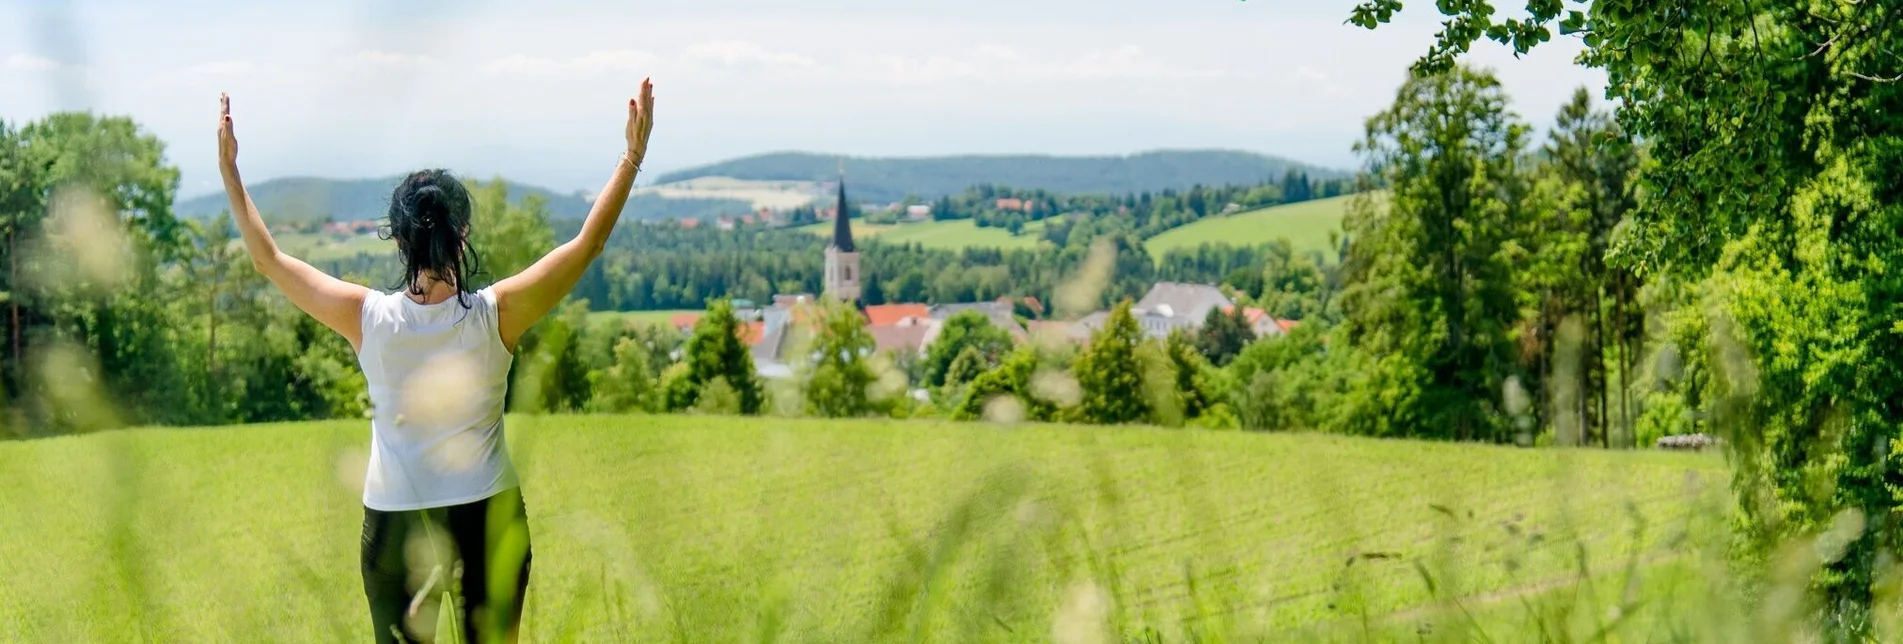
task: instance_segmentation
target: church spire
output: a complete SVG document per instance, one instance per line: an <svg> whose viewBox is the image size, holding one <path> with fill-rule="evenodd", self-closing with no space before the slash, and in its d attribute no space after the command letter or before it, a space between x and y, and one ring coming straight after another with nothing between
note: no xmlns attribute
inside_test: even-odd
<svg viewBox="0 0 1903 644"><path fill-rule="evenodd" d="M840 252L856 252L852 238L849 217L850 209L844 185L843 158L841 158L838 182L837 211L834 220L834 226L832 246Z"/></svg>

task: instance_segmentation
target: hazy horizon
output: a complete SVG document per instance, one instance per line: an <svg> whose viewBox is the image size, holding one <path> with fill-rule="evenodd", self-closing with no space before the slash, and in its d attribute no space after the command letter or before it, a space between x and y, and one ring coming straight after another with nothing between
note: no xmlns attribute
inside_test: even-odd
<svg viewBox="0 0 1903 644"><path fill-rule="evenodd" d="M1221 1L1054 0L1027 7L997 0L912 5L836 0L817 6L788 7L751 0L651 3L640 8L557 1L537 6L339 3L221 9L206 3L44 3L1 1L0 54L0 117L14 123L73 108L130 116L167 143L167 158L182 169L181 198L216 191L213 132L218 91L231 92L247 181L287 177L374 178L437 166L475 177L501 176L565 193L596 190L619 151L624 102L644 75L656 79L657 121L646 176L763 152L801 151L874 157L1035 154L1066 156L1124 155L1156 150L1240 149L1343 170L1359 165L1350 149L1366 117L1390 103L1410 61L1427 50L1439 18L1430 8L1416 8L1377 33L1343 24L1355 2L1290 3ZM1579 85L1601 90L1604 74L1572 64L1580 44L1563 37L1510 66L1511 51L1488 43L1467 59L1498 70L1520 116L1541 126Z"/></svg>

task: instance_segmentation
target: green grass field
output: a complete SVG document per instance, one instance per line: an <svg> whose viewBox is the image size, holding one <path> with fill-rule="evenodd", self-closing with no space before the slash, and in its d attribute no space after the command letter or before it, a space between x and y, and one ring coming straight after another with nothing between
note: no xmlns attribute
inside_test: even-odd
<svg viewBox="0 0 1903 644"><path fill-rule="evenodd" d="M993 247L1005 249L1031 249L1037 247L1043 221L1026 226L1024 233L1014 236L1002 228L978 227L973 220L952 220L894 224L871 224L859 221L852 222L854 239L877 239L883 242L897 244L918 243L927 248L957 250L969 247ZM803 226L798 229L817 235L830 235L832 231L831 221Z"/></svg>
<svg viewBox="0 0 1903 644"><path fill-rule="evenodd" d="M1583 564L1603 601L1634 591L1646 597L1614 623L1634 642L1663 636L1647 619L1678 612L1698 588L1705 519L1721 509L1726 472L1717 456L1496 447L1287 434L870 421L555 416L510 418L509 430L531 517L535 554L524 641L812 641L1081 641L1110 623L1127 642L1151 628L1170 641L1225 631L1237 639L1388 639L1457 633L1464 614L1498 641L1524 641L1532 614L1559 614L1579 602ZM368 627L357 564L366 423L347 421L207 429L136 430L0 444L0 641L360 641ZM1595 604L1563 619L1604 620L1609 606Z"/></svg>
<svg viewBox="0 0 1903 644"><path fill-rule="evenodd" d="M700 311L676 310L648 310L644 311L592 311L587 314L587 321L590 326L597 329L617 324L662 325L667 324L674 315L685 313L696 313Z"/></svg>
<svg viewBox="0 0 1903 644"><path fill-rule="evenodd" d="M320 262L352 259L361 254L380 256L394 254L396 249L393 241L381 239L374 234L356 235L340 241L330 234L316 233L294 234L277 235L276 239L285 250L307 261Z"/></svg>
<svg viewBox="0 0 1903 644"><path fill-rule="evenodd" d="M1279 238L1286 238L1298 253L1317 251L1333 256L1330 233L1339 233L1342 221L1353 195L1276 206L1219 217L1208 218L1191 224L1175 228L1147 240L1145 247L1153 257L1160 258L1171 249L1190 249L1206 243L1226 243L1234 245L1253 245L1267 243Z"/></svg>

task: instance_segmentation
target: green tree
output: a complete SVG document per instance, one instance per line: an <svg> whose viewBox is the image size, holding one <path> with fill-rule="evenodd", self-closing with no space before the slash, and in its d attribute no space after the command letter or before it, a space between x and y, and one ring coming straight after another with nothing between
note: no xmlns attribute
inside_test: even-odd
<svg viewBox="0 0 1903 644"><path fill-rule="evenodd" d="M987 370L996 365L1013 348L1013 340L1009 333L993 324L989 318L976 310L965 310L951 316L945 320L937 337L927 349L923 365L927 387L946 386L951 365L968 348L973 349L983 361L979 371Z"/></svg>
<svg viewBox="0 0 1903 644"><path fill-rule="evenodd" d="M1237 305L1225 310L1221 308L1212 308L1207 315L1201 328L1197 333L1194 345L1208 361L1219 366L1227 365L1249 343L1255 338L1244 307Z"/></svg>
<svg viewBox="0 0 1903 644"><path fill-rule="evenodd" d="M751 353L742 339L740 325L730 300L720 299L709 303L707 311L698 321L685 346L686 382L691 393L678 393L672 388L669 396L670 408L675 410L696 406L704 387L718 379L735 395L735 412L747 415L759 414L763 401L761 384L755 372Z"/></svg>
<svg viewBox="0 0 1903 644"><path fill-rule="evenodd" d="M537 333L525 335L518 345L517 373L511 394L513 408L534 412L566 412L582 410L587 406L590 396L588 369L581 354L586 328L587 302L571 301L564 304L554 313L537 324Z"/></svg>
<svg viewBox="0 0 1903 644"><path fill-rule="evenodd" d="M595 412L622 413L655 411L659 397L656 382L648 363L648 351L636 338L623 337L614 344L612 365L589 373L588 378L592 391L588 407Z"/></svg>
<svg viewBox="0 0 1903 644"><path fill-rule="evenodd" d="M1085 421L1101 424L1121 424L1142 422L1150 417L1151 406L1143 385L1144 366L1136 352L1145 339L1131 311L1131 303L1127 300L1118 304L1112 311L1101 329L1092 335L1089 346L1082 353L1072 368L1082 392L1079 414Z"/></svg>
<svg viewBox="0 0 1903 644"><path fill-rule="evenodd" d="M1173 382L1173 388L1181 403L1182 412L1185 419L1196 419L1217 402L1219 395L1212 380L1211 363L1197 350L1196 343L1187 333L1179 330L1168 337L1164 346Z"/></svg>
<svg viewBox="0 0 1903 644"><path fill-rule="evenodd" d="M1704 348L1737 363L1710 372L1708 408L1727 435L1747 548L1760 557L1789 538L1817 535L1851 513L1862 518L1861 530L1815 578L1815 604L1837 640L1866 637L1878 561L1903 547L1896 509L1903 501L1903 465L1891 450L1870 448L1892 442L1903 423L1903 370L1903 333L1897 333L1895 303L1903 300L1903 280L1893 268L1903 246L1896 234L1903 222L1903 135L1895 116L1903 104L1903 62L1894 50L1903 30L1890 3L1824 3L1788 0L1748 3L1683 3L1666 8L1627 2L1585 4L1543 1L1527 2L1528 18L1497 21L1485 2L1443 7L1451 16L1416 69L1442 71L1482 36L1526 51L1559 31L1580 33L1586 48L1579 60L1605 71L1621 128L1648 146L1639 180L1645 199L1632 218L1630 235L1612 242L1611 259L1647 275L1693 283L1716 323ZM1370 0L1354 10L1353 23L1373 29L1401 9L1399 0Z"/></svg>
<svg viewBox="0 0 1903 644"><path fill-rule="evenodd" d="M955 420L968 421L986 419L989 411L1002 400L1009 399L1021 410L1023 420L1041 422L1055 420L1061 410L1059 402L1046 399L1036 391L1036 383L1040 373L1056 373L1041 370L1039 358L1033 347L1025 346L1010 352L996 367L972 380L952 415Z"/></svg>
<svg viewBox="0 0 1903 644"><path fill-rule="evenodd" d="M498 177L486 184L475 181L467 181L473 203L468 243L476 252L485 284L515 275L551 251L555 245L546 199L536 194L526 194L516 203L510 203L508 185Z"/></svg>
<svg viewBox="0 0 1903 644"><path fill-rule="evenodd" d="M1348 341L1374 359L1367 384L1374 389L1348 418L1348 428L1358 433L1501 441L1511 437L1497 410L1502 383L1517 365L1512 336L1520 317L1514 284L1517 224L1529 208L1526 183L1518 166L1527 129L1506 111L1507 98L1494 76L1461 68L1442 75L1409 79L1391 107L1368 119L1366 138L1356 146L1371 174L1389 187L1385 207L1367 198L1357 199L1343 224L1351 240L1347 286L1342 296Z"/></svg>
<svg viewBox="0 0 1903 644"><path fill-rule="evenodd" d="M870 395L869 388L877 378L869 364L875 345L862 313L845 303L826 301L817 305L810 345L802 361L802 394L805 399L807 413L824 417L859 417L872 413L876 406Z"/></svg>

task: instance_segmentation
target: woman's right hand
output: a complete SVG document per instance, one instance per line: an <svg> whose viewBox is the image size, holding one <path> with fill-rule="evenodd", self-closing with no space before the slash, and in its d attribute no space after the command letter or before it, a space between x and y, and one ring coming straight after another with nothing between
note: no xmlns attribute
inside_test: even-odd
<svg viewBox="0 0 1903 644"><path fill-rule="evenodd" d="M638 98L629 100L629 111L625 135L629 160L638 168L644 158L652 125L653 100L651 79L644 79Z"/></svg>

